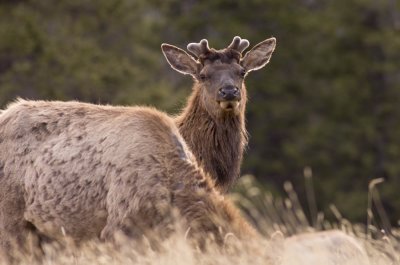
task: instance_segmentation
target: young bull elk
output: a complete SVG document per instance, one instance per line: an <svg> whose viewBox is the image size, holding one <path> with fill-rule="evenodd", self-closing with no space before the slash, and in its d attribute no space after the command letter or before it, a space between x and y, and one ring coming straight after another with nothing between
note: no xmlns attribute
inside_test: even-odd
<svg viewBox="0 0 400 265"><path fill-rule="evenodd" d="M177 47L167 44L162 44L162 50L171 67L181 73L191 75L195 81L192 93L185 108L180 115L174 119L187 144L204 170L211 175L220 191L226 192L239 176L243 152L247 144L247 134L245 126L246 88L244 82L247 73L260 69L268 63L276 45L275 38L266 39L255 46L242 57L242 53L249 45L248 41L236 36L227 48L220 50L210 49L207 40L203 39L200 43L190 43L187 48L191 55Z"/></svg>

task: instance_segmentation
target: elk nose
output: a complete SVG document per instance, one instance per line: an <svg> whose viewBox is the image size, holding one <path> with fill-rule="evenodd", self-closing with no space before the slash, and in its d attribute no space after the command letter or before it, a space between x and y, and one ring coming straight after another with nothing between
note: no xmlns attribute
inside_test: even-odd
<svg viewBox="0 0 400 265"><path fill-rule="evenodd" d="M240 91L237 87L230 85L223 87L219 90L219 97L220 99L225 101L240 100L241 98Z"/></svg>

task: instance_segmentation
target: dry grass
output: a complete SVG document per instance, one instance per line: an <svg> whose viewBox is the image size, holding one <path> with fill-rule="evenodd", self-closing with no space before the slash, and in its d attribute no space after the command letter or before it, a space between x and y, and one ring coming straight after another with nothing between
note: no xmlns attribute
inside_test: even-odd
<svg viewBox="0 0 400 265"><path fill-rule="evenodd" d="M375 264L379 265L400 264L400 230L396 228L385 232L381 229L373 226L373 216L369 222L369 228L361 224L352 224L336 213L338 220L335 224L323 220L323 215L316 212L311 225L305 215L290 184L284 185L288 195L287 199L275 199L269 194L264 194L254 185L252 177L247 176L242 178L238 186L239 192L231 196L242 209L244 213L263 235L265 239L260 239L255 242L238 242L233 235L226 238L226 242L223 249L218 248L210 241L206 252L194 249L186 242L184 231L178 233L161 243L161 250L153 251L149 244L145 239L139 247L135 242L120 237L118 250L113 246L94 241L79 247L68 244L67 248L54 245L46 245L44 249L46 253L43 264L137 264L160 264L167 265L216 264L249 264L253 265L264 264L277 264L288 265L305 264L309 265L318 264L338 264L342 265ZM317 231L335 229L345 233L333 233L334 237ZM21 264L33 264L34 262L23 256ZM304 233L312 233L305 237L301 236L289 237ZM371 195L371 204L375 202ZM333 206L332 211L338 211ZM276 233L279 229L283 233ZM365 249L360 252L359 247Z"/></svg>

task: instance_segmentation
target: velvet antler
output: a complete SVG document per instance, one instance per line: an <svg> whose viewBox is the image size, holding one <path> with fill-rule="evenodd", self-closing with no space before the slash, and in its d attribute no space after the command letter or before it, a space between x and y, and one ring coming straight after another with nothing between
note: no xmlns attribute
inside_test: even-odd
<svg viewBox="0 0 400 265"><path fill-rule="evenodd" d="M187 50L198 59L203 56L207 56L210 52L212 52L210 48L209 47L208 42L206 39L202 39L199 43L189 43L187 46ZM234 36L233 40L229 46L228 45L227 49L234 50L240 53L241 54L249 45L249 41L245 39L242 39L238 36Z"/></svg>
<svg viewBox="0 0 400 265"><path fill-rule="evenodd" d="M202 54L206 54L210 52L210 49L208 45L208 41L206 39L202 39L199 43L189 43L187 46L187 50L197 57L199 59Z"/></svg>
<svg viewBox="0 0 400 265"><path fill-rule="evenodd" d="M249 45L249 41L246 39L242 39L238 36L235 36L233 39L233 40L229 46L228 45L228 49L232 49L238 51L240 53L242 53Z"/></svg>

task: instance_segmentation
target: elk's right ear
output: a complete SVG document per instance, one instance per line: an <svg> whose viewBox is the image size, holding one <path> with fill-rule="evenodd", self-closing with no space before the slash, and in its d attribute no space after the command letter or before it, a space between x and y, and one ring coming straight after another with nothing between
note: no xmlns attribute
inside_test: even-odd
<svg viewBox="0 0 400 265"><path fill-rule="evenodd" d="M183 50L179 48L172 45L166 44L162 44L161 47L163 53L171 67L177 71L184 74L189 74L193 76L197 75L198 69L198 64L193 57L192 57L187 53Z"/></svg>

